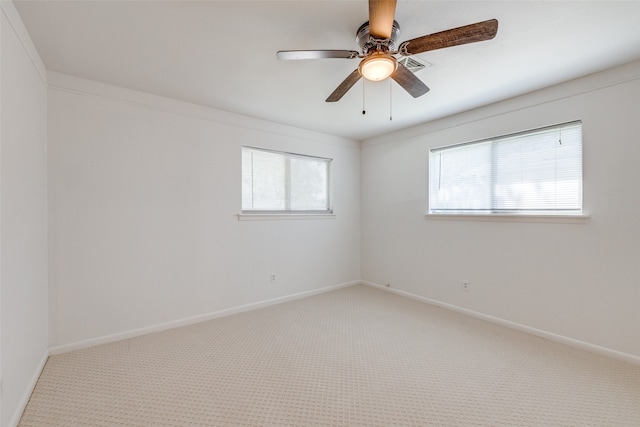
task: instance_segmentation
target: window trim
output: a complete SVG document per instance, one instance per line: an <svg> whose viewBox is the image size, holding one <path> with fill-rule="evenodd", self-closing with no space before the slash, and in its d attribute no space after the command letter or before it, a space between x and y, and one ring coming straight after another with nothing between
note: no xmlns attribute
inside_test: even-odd
<svg viewBox="0 0 640 427"><path fill-rule="evenodd" d="M289 213L275 213L267 214L258 212L260 213L243 213L237 214L238 221L250 221L255 220L259 221L262 220L266 221L277 220L314 220L335 219L336 215L333 213L311 214Z"/></svg>
<svg viewBox="0 0 640 427"><path fill-rule="evenodd" d="M579 213L549 214L523 213L519 214L515 213L477 213L473 214L467 213L436 213L426 212L425 217L430 220L476 221L514 222L543 223L556 223L579 224L584 224L589 221L590 215L583 211Z"/></svg>
<svg viewBox="0 0 640 427"><path fill-rule="evenodd" d="M448 210L442 209L431 209L431 183L428 181L428 192L426 217L430 219L459 220L499 221L516 222L547 222L570 223L586 223L590 216L584 209L584 184L583 167L581 167L581 186L580 193L581 205L580 209L519 210L481 209L476 210L470 209L452 209ZM579 125L582 132L582 120L578 119L530 129L461 143L456 143L429 149L429 159L435 153L449 149L484 143L497 141L504 139L560 128L566 126ZM580 160L583 165L583 156ZM581 154L583 150L581 145Z"/></svg>
<svg viewBox="0 0 640 427"><path fill-rule="evenodd" d="M307 160L316 160L325 162L327 165L327 210L294 210L290 209L291 204L290 189L290 179L285 184L285 209L281 210L266 209L262 210L258 209L247 210L241 209L238 215L238 220L264 220L287 219L314 219L335 217L333 209L332 190L332 166L333 159L324 157L288 152L246 145L241 145L241 152L245 149L270 153L280 155L287 159L296 158ZM286 176L290 177L290 163L288 160L285 165Z"/></svg>

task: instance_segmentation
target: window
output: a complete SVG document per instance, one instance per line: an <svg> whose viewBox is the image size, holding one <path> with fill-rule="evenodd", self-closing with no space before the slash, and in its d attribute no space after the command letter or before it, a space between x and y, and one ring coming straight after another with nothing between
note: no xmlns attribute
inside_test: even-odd
<svg viewBox="0 0 640 427"><path fill-rule="evenodd" d="M331 159L307 156L289 153L271 151L249 147L242 147L242 213L331 213L330 196L330 169Z"/></svg>
<svg viewBox="0 0 640 427"><path fill-rule="evenodd" d="M429 213L498 214L520 213L541 214L582 214L582 147L581 122L568 123L475 142L434 149L430 150L429 167Z"/></svg>

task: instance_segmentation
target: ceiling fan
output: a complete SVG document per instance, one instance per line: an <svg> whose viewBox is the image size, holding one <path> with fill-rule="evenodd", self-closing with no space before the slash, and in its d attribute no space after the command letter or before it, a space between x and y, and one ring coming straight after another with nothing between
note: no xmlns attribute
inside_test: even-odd
<svg viewBox="0 0 640 427"><path fill-rule="evenodd" d="M390 77L415 98L423 95L429 91L428 87L406 67L395 59L394 55L408 56L438 49L482 41L489 40L495 37L498 27L498 21L493 19L447 30L402 42L396 49L396 43L401 29L395 19L396 0L369 0L369 21L361 25L356 34L356 40L362 52L351 50L285 50L277 52L277 59L284 60L339 58L346 59L363 58L358 66L334 91L325 102L335 102L341 99L351 87L363 77L372 81L380 81Z"/></svg>

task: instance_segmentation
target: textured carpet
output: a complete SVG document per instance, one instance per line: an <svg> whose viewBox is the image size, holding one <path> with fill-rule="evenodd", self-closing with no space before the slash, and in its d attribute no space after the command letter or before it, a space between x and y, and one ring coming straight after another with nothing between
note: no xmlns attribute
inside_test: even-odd
<svg viewBox="0 0 640 427"><path fill-rule="evenodd" d="M440 426L640 426L640 367L619 362L371 288L358 286L189 326L50 357L21 420L20 426L121 426L314 425L357 426L423 425Z"/></svg>

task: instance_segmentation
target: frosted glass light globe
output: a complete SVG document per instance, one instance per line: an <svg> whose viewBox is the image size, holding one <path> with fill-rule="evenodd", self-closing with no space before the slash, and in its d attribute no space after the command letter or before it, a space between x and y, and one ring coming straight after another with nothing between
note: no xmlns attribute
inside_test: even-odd
<svg viewBox="0 0 640 427"><path fill-rule="evenodd" d="M367 79L373 81L380 81L385 79L391 75L397 68L397 63L394 57L384 54L375 53L362 61L359 66L359 70L362 76Z"/></svg>

